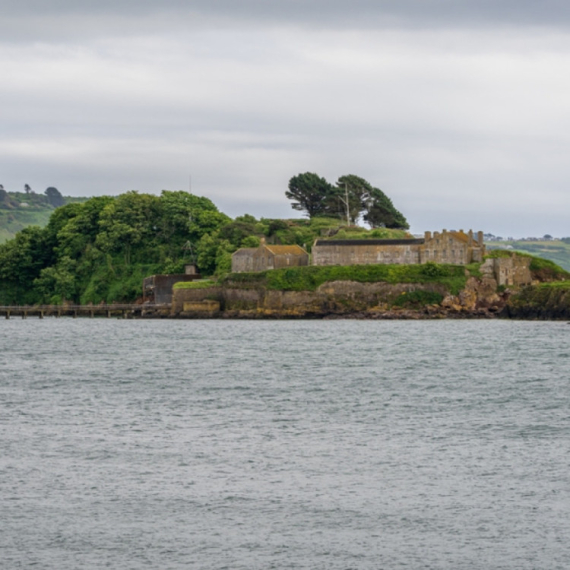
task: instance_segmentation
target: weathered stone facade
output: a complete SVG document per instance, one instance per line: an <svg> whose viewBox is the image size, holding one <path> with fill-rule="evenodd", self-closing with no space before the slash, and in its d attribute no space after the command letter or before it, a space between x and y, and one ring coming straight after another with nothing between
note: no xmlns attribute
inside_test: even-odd
<svg viewBox="0 0 570 570"><path fill-rule="evenodd" d="M509 257L496 258L486 259L481 268L482 275L492 274L496 281L498 286L502 286L507 287L512 286L517 287L532 284L532 277L530 269L531 258L527 257L519 256L514 253Z"/></svg>
<svg viewBox="0 0 570 570"><path fill-rule="evenodd" d="M173 285L178 282L184 282L193 281L201 278L201 275L197 273L187 273L183 274L177 274L155 275L150 276L143 279L143 302L147 301L158 304L170 304L172 301L172 293Z"/></svg>
<svg viewBox="0 0 570 570"><path fill-rule="evenodd" d="M269 245L263 244L256 248L241 248L232 255L232 272L256 272L286 267L305 266L309 265L309 256L307 252L298 245Z"/></svg>
<svg viewBox="0 0 570 570"><path fill-rule="evenodd" d="M421 264L419 246L425 241L420 239L396 240L380 240L376 239L362 240L321 240L317 239L312 248L312 265L324 266L329 265L356 265L379 264Z"/></svg>
<svg viewBox="0 0 570 570"><path fill-rule="evenodd" d="M383 282L371 283L361 283L349 281L334 281L323 284L314 291L290 291L268 290L263 288L247 289L229 286L194 289L175 289L172 306L172 316L187 316L200 317L230 315L238 317L251 317L268 316L283 317L324 316L328 314L346 314L357 311L381 311L392 305L397 298L415 291L426 291L440 293L442 298L447 294L444 285L412 283L392 284Z"/></svg>
<svg viewBox="0 0 570 570"><path fill-rule="evenodd" d="M424 239L386 240L327 240L317 239L312 248L312 264L321 266L328 265L404 264L419 264L431 261L437 263L446 263L461 265L482 261L485 253L485 246L483 242L483 232L479 232L475 237L472 231L464 234L463 230L449 232L444 230L440 232L426 232Z"/></svg>

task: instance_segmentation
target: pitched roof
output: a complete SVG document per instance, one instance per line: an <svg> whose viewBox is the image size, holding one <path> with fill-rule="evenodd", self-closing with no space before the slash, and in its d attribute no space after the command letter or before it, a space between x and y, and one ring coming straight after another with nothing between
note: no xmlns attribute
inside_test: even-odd
<svg viewBox="0 0 570 570"><path fill-rule="evenodd" d="M456 240L461 241L467 244L469 240L469 236L462 232L452 231L450 232L449 232Z"/></svg>
<svg viewBox="0 0 570 570"><path fill-rule="evenodd" d="M276 255L307 255L306 251L298 245L270 245L266 244L265 247L271 252Z"/></svg>
<svg viewBox="0 0 570 570"><path fill-rule="evenodd" d="M234 256L238 255L239 256L243 255L247 255L251 254L256 251L257 251L257 248L241 248L232 254Z"/></svg>

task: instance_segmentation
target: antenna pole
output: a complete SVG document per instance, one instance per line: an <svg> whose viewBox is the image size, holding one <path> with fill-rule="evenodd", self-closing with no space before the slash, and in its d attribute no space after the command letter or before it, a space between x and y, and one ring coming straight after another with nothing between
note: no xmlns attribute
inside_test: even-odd
<svg viewBox="0 0 570 570"><path fill-rule="evenodd" d="M347 183L345 183L345 194L346 206L347 222L347 226L351 226L350 225L349 204L348 195Z"/></svg>
<svg viewBox="0 0 570 570"><path fill-rule="evenodd" d="M346 213L347 225L350 226L350 218L349 203L348 194L347 183L345 183L345 196L344 200L343 198L339 196L340 200L345 204L346 209Z"/></svg>

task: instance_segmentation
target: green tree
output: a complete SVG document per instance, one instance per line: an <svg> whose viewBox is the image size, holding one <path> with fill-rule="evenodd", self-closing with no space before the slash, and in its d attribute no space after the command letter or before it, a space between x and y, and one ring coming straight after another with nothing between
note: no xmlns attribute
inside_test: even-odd
<svg viewBox="0 0 570 570"><path fill-rule="evenodd" d="M232 253L236 251L236 247L226 240L222 240L218 246L216 251L215 264L216 264L215 275L220 276L224 275L231 272L231 257Z"/></svg>
<svg viewBox="0 0 570 570"><path fill-rule="evenodd" d="M217 228L222 223L224 223L230 219L220 213L215 205L208 198L196 196L184 191L171 191L163 190L160 199L161 221L160 226L162 233L161 238L165 241L174 241L178 243L184 243L188 238L199 239L206 232ZM204 212L210 212L209 216Z"/></svg>
<svg viewBox="0 0 570 570"><path fill-rule="evenodd" d="M216 262L217 250L220 244L220 240L216 232L213 234L204 234L197 243L196 251L197 257L197 263L201 273L204 275L213 275L216 268Z"/></svg>
<svg viewBox="0 0 570 570"><path fill-rule="evenodd" d="M88 248L94 246L98 234L101 228L99 222L101 213L106 206L113 202L114 198L106 196L92 198L80 204L70 204L58 209L52 214L48 227L55 232L57 244L56 249L59 257L66 255L74 259L78 259L85 254ZM59 218L59 224L53 222Z"/></svg>
<svg viewBox="0 0 570 570"><path fill-rule="evenodd" d="M188 227L189 235L192 240L200 239L203 236L215 232L227 224L231 222L231 218L217 211L205 210L199 210L194 213L191 221Z"/></svg>
<svg viewBox="0 0 570 570"><path fill-rule="evenodd" d="M48 187L44 193L46 195L48 203L54 207L59 207L64 205L65 201L63 197L56 187Z"/></svg>
<svg viewBox="0 0 570 570"><path fill-rule="evenodd" d="M33 283L35 288L43 300L52 303L60 303L66 300L72 301L77 300L77 289L76 272L77 262L67 256L63 256L56 265L42 269L39 277L35 279Z"/></svg>
<svg viewBox="0 0 570 570"><path fill-rule="evenodd" d="M409 225L404 215L395 208L390 198L383 193L379 188L372 188L364 202L365 211L364 220L373 228L382 227L393 228L408 229Z"/></svg>
<svg viewBox="0 0 570 570"><path fill-rule="evenodd" d="M32 283L39 275L42 269L53 262L53 251L47 239L47 231L36 226L28 226L18 233L15 238L0 246L0 304L10 304L15 303L19 304L36 302L36 296L32 288Z"/></svg>
<svg viewBox="0 0 570 570"><path fill-rule="evenodd" d="M342 219L346 219L348 210L348 216L351 223L355 224L358 220L364 207L365 200L372 190L372 186L364 179L355 175L343 175L337 180L336 185L337 189L335 193L336 202L333 207L331 203L331 214L334 213ZM336 212L332 210L336 206Z"/></svg>
<svg viewBox="0 0 570 570"><path fill-rule="evenodd" d="M241 217L225 225L220 229L219 234L220 239L228 240L233 246L240 247L244 239L255 234L256 232L256 221L246 220Z"/></svg>
<svg viewBox="0 0 570 570"><path fill-rule="evenodd" d="M147 194L140 194L135 191L131 191L117 197L101 211L99 223L101 230L96 239L96 244L102 251L112 253L123 253L125 265L131 264L133 250L144 243L148 246L152 244L157 231L160 220L159 215L159 197Z"/></svg>
<svg viewBox="0 0 570 570"><path fill-rule="evenodd" d="M11 206L11 202L10 198L8 194L2 185L0 185L0 207L10 208Z"/></svg>
<svg viewBox="0 0 570 570"><path fill-rule="evenodd" d="M288 199L293 200L292 208L299 211L304 211L311 218L318 216L326 215L330 200L333 193L333 187L323 178L314 173L306 172L297 175L291 178L288 185L289 190L284 193Z"/></svg>

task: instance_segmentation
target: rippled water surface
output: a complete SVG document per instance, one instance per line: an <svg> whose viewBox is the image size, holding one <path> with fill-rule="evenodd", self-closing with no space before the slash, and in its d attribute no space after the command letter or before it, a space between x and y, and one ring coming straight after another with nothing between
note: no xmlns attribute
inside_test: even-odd
<svg viewBox="0 0 570 570"><path fill-rule="evenodd" d="M68 570L97 568L130 569L374 569L378 568L489 569L566 569L570 567L570 325L563 323L464 321L391 322L353 321L151 321L32 318L0 321L0 567Z"/></svg>

